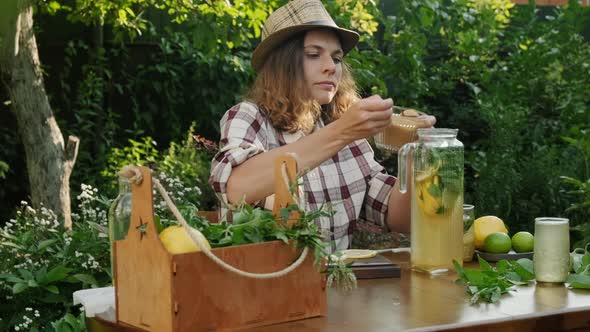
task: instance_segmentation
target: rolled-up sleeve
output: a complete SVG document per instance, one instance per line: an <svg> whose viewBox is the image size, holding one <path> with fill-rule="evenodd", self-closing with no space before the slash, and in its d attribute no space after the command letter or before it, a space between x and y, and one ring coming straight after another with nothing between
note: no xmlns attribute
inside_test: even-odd
<svg viewBox="0 0 590 332"><path fill-rule="evenodd" d="M396 178L386 173L383 166L376 162L371 148L371 153L366 155L367 161L370 166L370 178L367 184L367 191L364 202L364 218L368 221L372 222L383 227L387 224L386 222L389 198L393 187L396 181Z"/></svg>
<svg viewBox="0 0 590 332"><path fill-rule="evenodd" d="M221 134L220 143L220 150L214 157L212 161L209 182L219 197L225 204L229 203L227 197L227 183L233 169L252 157L258 154L266 151L266 132L267 128L265 119L263 114L252 104L243 102L237 105L228 110L222 118L220 122L220 130Z"/></svg>

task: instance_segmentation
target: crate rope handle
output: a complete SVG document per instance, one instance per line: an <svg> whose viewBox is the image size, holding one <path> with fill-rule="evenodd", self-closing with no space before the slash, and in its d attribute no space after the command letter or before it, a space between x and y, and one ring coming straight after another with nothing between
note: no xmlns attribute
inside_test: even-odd
<svg viewBox="0 0 590 332"><path fill-rule="evenodd" d="M168 207L192 239L206 256L221 267L228 271L232 272L244 277L259 279L264 279L277 278L285 275L293 271L303 263L307 256L309 251L308 247L304 248L297 260L285 268L279 271L268 273L253 273L241 270L225 262L213 254L209 248L202 243L200 238L199 238L190 231L190 227L179 211L158 179L153 177L152 180L157 189L164 199ZM126 165L120 170L119 175L126 177L131 184L140 184L142 180L142 176L140 170L136 166ZM286 177L283 177L283 180L288 181ZM284 164L282 168L286 168ZM286 176L286 171L284 173Z"/></svg>

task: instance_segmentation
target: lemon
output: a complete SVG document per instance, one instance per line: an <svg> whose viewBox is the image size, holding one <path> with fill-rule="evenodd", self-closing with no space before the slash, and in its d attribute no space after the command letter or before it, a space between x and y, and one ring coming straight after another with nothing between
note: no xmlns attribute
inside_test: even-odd
<svg viewBox="0 0 590 332"><path fill-rule="evenodd" d="M489 234L486 238L484 242L484 251L490 253L508 253L512 246L512 242L510 237L506 233L500 232L496 232Z"/></svg>
<svg viewBox="0 0 590 332"><path fill-rule="evenodd" d="M163 230L159 235L161 241L165 248L172 254L180 254L200 251L200 249L193 239L189 235L183 227L174 225L175 226L170 226ZM202 233L196 229L191 228L191 232L197 236L200 240L207 248L211 249L210 244Z"/></svg>
<svg viewBox="0 0 590 332"><path fill-rule="evenodd" d="M495 216L482 216L484 217L477 218L474 222L475 244L476 249L483 249L486 237L492 233L499 232L508 234L508 231L503 221L499 218Z"/></svg>
<svg viewBox="0 0 590 332"><path fill-rule="evenodd" d="M444 213L444 210L442 196L442 189L439 175L438 174L438 168L432 168L416 177L416 193L418 200L418 205L421 211L426 215L432 217Z"/></svg>
<svg viewBox="0 0 590 332"><path fill-rule="evenodd" d="M518 253L529 252L533 251L534 247L534 236L528 232L522 231L513 235L512 240L512 246L514 250Z"/></svg>
<svg viewBox="0 0 590 332"><path fill-rule="evenodd" d="M342 251L343 256L346 256L347 258L354 259L359 259L370 258L375 257L377 253L375 250L361 249L348 249Z"/></svg>
<svg viewBox="0 0 590 332"><path fill-rule="evenodd" d="M335 261L339 260L343 261L347 264L355 260L362 259L372 258L377 255L377 251L373 250L365 249L348 249L340 251L340 255L334 254L331 255L331 259Z"/></svg>

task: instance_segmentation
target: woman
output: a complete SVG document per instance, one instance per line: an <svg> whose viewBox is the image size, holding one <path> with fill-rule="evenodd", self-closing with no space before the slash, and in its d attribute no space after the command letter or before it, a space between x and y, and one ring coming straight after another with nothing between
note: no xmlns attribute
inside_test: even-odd
<svg viewBox="0 0 590 332"><path fill-rule="evenodd" d="M401 194L394 177L385 173L383 167L375 161L373 152L366 139L389 126L393 102L375 95L361 100L356 92L354 80L343 58L358 42L358 33L337 27L319 0L296 0L288 3L271 14L265 24L261 42L253 53L252 64L258 75L246 100L228 110L221 120L221 149L212 162L210 183L226 202L234 204L243 199L270 209L273 201L274 179L273 165L276 158L287 153L297 154L298 171L305 171L300 180L300 193L303 193L304 210L310 211L317 210L322 204L330 203L336 215L322 218L317 221L322 229L328 231L332 250L347 249L350 245L355 222L363 218L398 232L409 232L409 193ZM432 116L429 120L434 125L435 120Z"/></svg>

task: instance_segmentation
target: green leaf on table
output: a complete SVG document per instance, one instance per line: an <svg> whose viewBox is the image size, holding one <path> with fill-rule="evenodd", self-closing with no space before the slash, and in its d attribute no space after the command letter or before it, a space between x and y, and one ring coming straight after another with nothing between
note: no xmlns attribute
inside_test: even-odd
<svg viewBox="0 0 590 332"><path fill-rule="evenodd" d="M514 289L513 284L523 285L527 284L531 279L528 262L523 262L524 266L516 262L510 262L503 259L497 263L495 268L482 258L479 257L480 270L463 268L455 261L452 261L460 278L457 282L465 283L466 292L471 295L470 303L474 304L481 299L487 302L494 303L498 301L502 295Z"/></svg>
<svg viewBox="0 0 590 332"><path fill-rule="evenodd" d="M567 279L566 282L568 288L585 289L590 289L590 275L570 274Z"/></svg>
<svg viewBox="0 0 590 332"><path fill-rule="evenodd" d="M535 278L533 261L527 258L522 258L513 263L514 269L515 272L520 276L522 281L527 281L532 280Z"/></svg>
<svg viewBox="0 0 590 332"><path fill-rule="evenodd" d="M482 271L492 271L494 270L492 266L480 256L478 256L478 260L480 267Z"/></svg>

